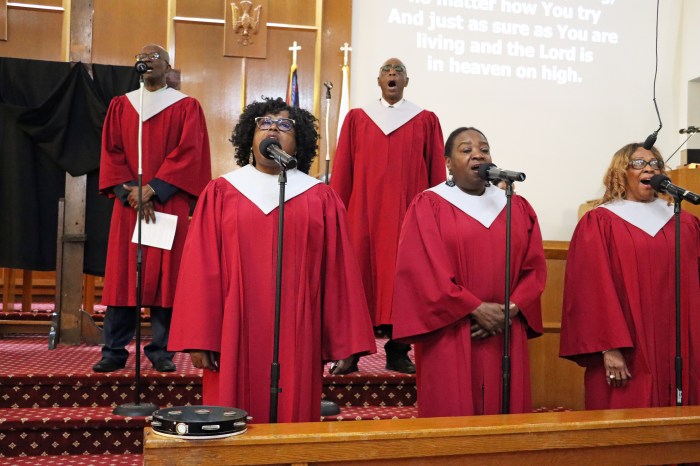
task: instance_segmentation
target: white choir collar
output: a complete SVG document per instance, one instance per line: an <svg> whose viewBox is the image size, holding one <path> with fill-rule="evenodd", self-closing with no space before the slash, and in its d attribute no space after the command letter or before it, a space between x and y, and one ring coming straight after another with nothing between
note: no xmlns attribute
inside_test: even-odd
<svg viewBox="0 0 700 466"><path fill-rule="evenodd" d="M146 121L180 100L185 99L187 95L167 86L156 91L151 92L144 88L143 91L143 116L142 120ZM125 94L137 113L139 113L139 99L140 88Z"/></svg>
<svg viewBox="0 0 700 466"><path fill-rule="evenodd" d="M401 106L405 101L403 98L397 102L393 104L391 104L382 97L380 97L380 103L386 108L397 108Z"/></svg>
<svg viewBox="0 0 700 466"><path fill-rule="evenodd" d="M400 105L396 104L392 107L384 106L386 105L379 99L362 108L367 115L381 130L386 135L388 135L408 122L421 112L422 108L404 99L401 101Z"/></svg>
<svg viewBox="0 0 700 466"><path fill-rule="evenodd" d="M663 228L674 215L674 208L665 201L658 198L648 203L625 200L618 200L598 206L610 211L627 222L642 230L653 237Z"/></svg>
<svg viewBox="0 0 700 466"><path fill-rule="evenodd" d="M480 196L469 195L456 186L447 186L444 182L438 185L429 189L462 211L476 220L488 229L506 205L506 198L505 191L499 188L489 185L486 188L484 193Z"/></svg>
<svg viewBox="0 0 700 466"><path fill-rule="evenodd" d="M279 176L266 174L256 169L253 165L250 164L221 176L255 204L266 216L279 206ZM285 203L318 184L322 182L295 169L287 170L287 183L285 187Z"/></svg>

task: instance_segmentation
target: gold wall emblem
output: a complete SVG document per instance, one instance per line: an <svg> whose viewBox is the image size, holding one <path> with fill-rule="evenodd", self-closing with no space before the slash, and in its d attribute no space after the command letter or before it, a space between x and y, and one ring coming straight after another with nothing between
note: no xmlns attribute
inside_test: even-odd
<svg viewBox="0 0 700 466"><path fill-rule="evenodd" d="M254 43L251 36L258 33L262 7L262 5L253 6L251 0L241 0L237 6L235 2L230 3L232 14L232 25L234 33L242 36L236 41L241 45L246 46Z"/></svg>

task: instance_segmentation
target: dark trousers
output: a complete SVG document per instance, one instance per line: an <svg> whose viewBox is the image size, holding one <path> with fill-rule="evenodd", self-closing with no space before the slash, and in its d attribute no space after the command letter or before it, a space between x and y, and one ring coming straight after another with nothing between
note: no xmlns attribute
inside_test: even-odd
<svg viewBox="0 0 700 466"><path fill-rule="evenodd" d="M134 337L136 326L136 307L114 307L108 306L104 321L103 332L105 344L102 349L102 356L123 363L128 359L128 352L125 348ZM150 316L152 339L151 343L144 347L144 352L148 359L154 362L161 358L165 357L172 360L175 353L167 351L167 347L172 314L172 308L150 307Z"/></svg>

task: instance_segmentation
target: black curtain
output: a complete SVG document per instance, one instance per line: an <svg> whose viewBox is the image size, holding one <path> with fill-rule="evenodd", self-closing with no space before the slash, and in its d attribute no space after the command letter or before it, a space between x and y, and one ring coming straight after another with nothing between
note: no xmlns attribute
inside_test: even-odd
<svg viewBox="0 0 700 466"><path fill-rule="evenodd" d="M64 196L66 173L76 176L87 174L86 233L84 272L103 276L112 202L97 193L102 124L110 101L113 97L138 88L138 77L131 67L103 65L92 65L94 80L90 77L84 65L0 57L0 206L0 266L36 270L56 270L57 211L58 199Z"/></svg>

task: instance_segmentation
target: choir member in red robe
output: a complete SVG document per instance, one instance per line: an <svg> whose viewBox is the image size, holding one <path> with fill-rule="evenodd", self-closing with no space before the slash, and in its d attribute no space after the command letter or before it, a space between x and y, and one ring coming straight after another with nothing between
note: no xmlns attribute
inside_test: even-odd
<svg viewBox="0 0 700 466"><path fill-rule="evenodd" d="M377 80L383 96L364 107L351 110L346 116L339 136L330 185L336 190L347 207L351 239L358 256L369 307L374 325L381 328L390 338L385 346L387 357L386 369L413 374L416 368L407 356L410 346L391 340L391 312L397 246L400 228L409 205L418 193L445 180L445 171L443 157L443 138L439 120L435 114L419 107L403 98L404 89L409 81L405 65L399 59L391 58L381 66ZM348 370L357 370L357 360Z"/></svg>
<svg viewBox="0 0 700 466"><path fill-rule="evenodd" d="M393 308L394 337L415 344L419 416L426 417L501 413L502 383L503 330L505 317L504 291L505 263L506 196L503 190L490 185L479 177L478 166L492 162L487 138L478 129L461 127L448 137L445 147L445 161L450 173L449 180L419 194L411 204L402 228L398 251ZM545 287L546 268L541 235L536 215L528 202L518 195L512 195L512 216L510 286L511 291L509 311L511 336L509 353L511 358L510 413L531 412L531 398L528 339L542 334L540 297Z"/></svg>
<svg viewBox="0 0 700 466"><path fill-rule="evenodd" d="M267 99L249 105L242 114L232 136L238 165L242 167L211 182L198 202L185 249L175 302L169 349L189 352L195 367L204 368L203 403L209 405L233 406L246 410L257 423L269 421L271 368L273 356L275 297L279 208L279 164L261 154L259 144L266 138L275 138L287 154L296 155L299 168L288 170L285 192L283 260L279 352L280 369L278 422L320 421L323 363L375 351L374 338L358 267L348 235L345 208L336 193L326 185L306 174L316 153L317 135L314 117L305 110L288 106L282 99Z"/></svg>
<svg viewBox="0 0 700 466"><path fill-rule="evenodd" d="M676 404L675 355L676 336L675 251L675 226L673 206L656 194L649 182L653 175L665 173L663 158L656 148L647 151L642 144L627 144L615 154L604 178L605 193L598 206L584 215L578 224L569 247L565 280L560 355L585 367L585 401L587 409L597 409L672 406ZM684 210L681 214L681 340L683 404L700 404L700 262L700 221Z"/></svg>
<svg viewBox="0 0 700 466"><path fill-rule="evenodd" d="M203 112L197 100L167 86L166 76L170 69L168 53L159 45L146 45L136 57L149 68L144 77L142 114L143 124L142 191L143 213L146 222L156 223L156 213L177 216L177 225L171 250L142 245L142 305L150 308L153 341L143 349L157 371L174 372L173 353L167 350L169 328L179 266L187 232L190 206L211 179L210 151L206 124ZM92 369L97 372L110 372L124 367L128 357L125 347L134 336L136 316L136 277L137 245L132 240L137 218L138 198L138 143L140 94L139 90L112 99L104 124L99 185L101 193L115 199L110 228L102 303L108 306L104 324L104 345L101 359Z"/></svg>

